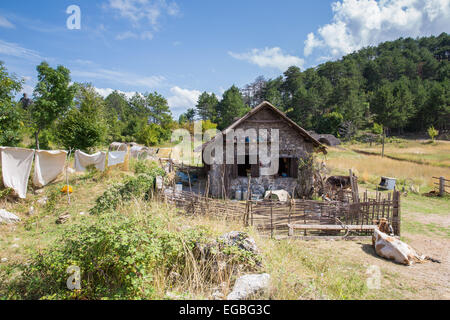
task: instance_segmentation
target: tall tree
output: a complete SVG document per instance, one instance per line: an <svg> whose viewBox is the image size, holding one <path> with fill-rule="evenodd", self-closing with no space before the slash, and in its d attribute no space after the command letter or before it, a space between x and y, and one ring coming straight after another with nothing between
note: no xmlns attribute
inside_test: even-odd
<svg viewBox="0 0 450 320"><path fill-rule="evenodd" d="M15 76L9 74L4 64L0 60L0 146L14 146L20 142L21 137L20 133L21 121L20 113L14 100L14 95L22 89L22 82L16 79Z"/></svg>
<svg viewBox="0 0 450 320"><path fill-rule="evenodd" d="M66 149L73 148L88 151L94 147L98 146L105 142L107 125L105 118L105 103L102 97L97 93L92 85L88 84L74 84L72 87L76 89L75 100L75 105L71 107L67 114L57 123L57 135L59 140Z"/></svg>
<svg viewBox="0 0 450 320"><path fill-rule="evenodd" d="M214 93L210 94L206 92L205 92L200 95L196 107L196 111L199 117L204 121L209 120L213 122L217 121L216 120L217 114L217 109L219 102L215 94Z"/></svg>
<svg viewBox="0 0 450 320"><path fill-rule="evenodd" d="M39 135L41 131L50 127L55 121L59 117L63 116L72 104L75 92L75 88L70 85L71 80L70 75L70 71L66 68L60 65L55 69L50 67L47 62L43 62L37 67L38 77L38 82L34 91L34 100L35 100L30 109L31 121L33 124L35 135L36 148L39 149Z"/></svg>
<svg viewBox="0 0 450 320"><path fill-rule="evenodd" d="M218 127L221 131L233 123L235 118L241 117L251 109L244 104L240 90L234 85L223 94L223 98L219 104L218 112L219 116L218 121Z"/></svg>

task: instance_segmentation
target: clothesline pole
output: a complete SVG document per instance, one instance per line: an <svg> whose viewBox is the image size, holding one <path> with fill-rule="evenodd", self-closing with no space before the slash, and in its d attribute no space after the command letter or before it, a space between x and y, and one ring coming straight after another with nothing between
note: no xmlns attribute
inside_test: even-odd
<svg viewBox="0 0 450 320"><path fill-rule="evenodd" d="M72 152L72 148L70 148L69 153L67 160L66 173L66 183L67 189L68 201L68 205L70 205L70 194L69 177L68 170L70 162L70 157Z"/></svg>

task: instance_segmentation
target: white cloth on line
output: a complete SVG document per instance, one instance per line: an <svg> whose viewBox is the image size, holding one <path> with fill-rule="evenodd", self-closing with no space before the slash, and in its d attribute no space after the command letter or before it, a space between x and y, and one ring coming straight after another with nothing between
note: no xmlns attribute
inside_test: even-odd
<svg viewBox="0 0 450 320"><path fill-rule="evenodd" d="M108 154L108 167L115 166L113 165L123 164L125 161L125 159L127 152L123 151L110 151Z"/></svg>
<svg viewBox="0 0 450 320"><path fill-rule="evenodd" d="M141 153L144 148L145 147L139 146L134 146L130 148L130 156L133 158L138 158L138 157Z"/></svg>
<svg viewBox="0 0 450 320"><path fill-rule="evenodd" d="M33 185L40 188L43 187L56 179L64 170L67 155L67 151L52 151L36 150L35 163L35 167L33 179Z"/></svg>
<svg viewBox="0 0 450 320"><path fill-rule="evenodd" d="M82 172L86 171L86 167L92 165L94 165L98 170L103 171L105 170L106 152L99 152L92 155L87 154L79 150L78 149L75 153L75 170L78 172Z"/></svg>
<svg viewBox="0 0 450 320"><path fill-rule="evenodd" d="M2 155L1 156L2 169L3 183L5 187L13 189L20 198L25 199L27 191L28 181L30 174L34 156L35 150L19 148L4 147L0 151Z"/></svg>

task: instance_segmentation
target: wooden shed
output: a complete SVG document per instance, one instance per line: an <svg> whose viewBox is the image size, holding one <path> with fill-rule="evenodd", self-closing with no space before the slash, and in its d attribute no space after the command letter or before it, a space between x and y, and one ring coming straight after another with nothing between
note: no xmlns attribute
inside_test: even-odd
<svg viewBox="0 0 450 320"><path fill-rule="evenodd" d="M312 153L318 151L326 153L326 147L312 137L309 133L287 117L284 113L268 102L264 102L236 121L221 133L223 140L223 164L218 163L205 164L205 150L207 146L217 139L217 137L202 145L202 156L206 173L209 177L210 184L209 191L212 196L224 198L233 198L237 190L247 191L249 184L249 176L251 177L250 186L252 195L263 195L267 190L285 190L295 197L308 197L312 195L313 187L313 169L307 165L310 161ZM270 133L274 129L278 129L279 135L279 154L277 158L270 161L279 161L279 169L277 173L269 175L262 174L264 166L258 158L257 163L251 163L250 158L255 149L249 146L253 143L259 146L263 140L270 147L273 139L261 136L260 129L265 129ZM245 163L243 163L242 156L239 162L237 158L236 147L237 141L232 142L235 154L233 163L226 163L227 140L230 132L235 132L240 129L246 132L253 128L257 133L256 141L246 140L245 153Z"/></svg>

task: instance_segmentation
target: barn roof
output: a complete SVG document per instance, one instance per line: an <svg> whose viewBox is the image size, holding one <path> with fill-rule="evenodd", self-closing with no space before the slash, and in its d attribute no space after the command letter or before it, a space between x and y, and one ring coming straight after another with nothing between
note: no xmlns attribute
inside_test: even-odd
<svg viewBox="0 0 450 320"><path fill-rule="evenodd" d="M282 119L286 121L288 125L292 127L295 130L308 141L312 143L314 147L318 149L324 153L326 153L326 147L313 137L304 129L302 128L288 117L285 113L281 111L270 103L266 101L264 101L241 118L233 123L222 132L222 135L226 135L229 131L234 129L244 122L250 117L264 109L268 108L272 110L276 113L281 116ZM212 139L201 146L202 151L208 144L212 142L215 138ZM195 149L196 152L200 151L200 149Z"/></svg>

